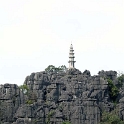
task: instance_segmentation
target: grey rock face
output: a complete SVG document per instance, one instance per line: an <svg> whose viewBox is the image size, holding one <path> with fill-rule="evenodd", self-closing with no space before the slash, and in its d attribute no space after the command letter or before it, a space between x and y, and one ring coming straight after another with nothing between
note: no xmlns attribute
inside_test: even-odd
<svg viewBox="0 0 124 124"><path fill-rule="evenodd" d="M109 78L116 82L117 82L117 73L114 71L100 71L98 76L91 76L90 71L86 70L82 73L77 69L70 69L66 73L60 72L62 73L52 73L48 74L44 72L33 73L25 78L24 84L27 85L28 91L29 92L25 93L16 85L10 84L5 84L0 87L0 115L1 113L0 119L1 123L8 124L61 124L62 122L67 120L71 122L71 124L97 124L100 122L101 112L104 110L108 111L112 110L114 105L110 100L108 90L108 83L106 78ZM120 117L124 120L124 104L123 106L124 100L123 89L120 93L119 102L118 106L119 106Z"/></svg>
<svg viewBox="0 0 124 124"><path fill-rule="evenodd" d="M3 84L5 85L1 86L0 91L0 115L1 113L0 119L2 123L6 122L10 122L9 123L14 121L14 112L15 114L21 104L24 104L24 96L20 90L17 85L13 84L15 85L11 84Z"/></svg>

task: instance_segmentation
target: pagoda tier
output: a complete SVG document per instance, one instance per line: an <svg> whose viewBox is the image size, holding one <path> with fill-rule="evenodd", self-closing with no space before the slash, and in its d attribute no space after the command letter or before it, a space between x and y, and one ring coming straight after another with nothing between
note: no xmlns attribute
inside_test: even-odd
<svg viewBox="0 0 124 124"><path fill-rule="evenodd" d="M74 55L73 45L71 44L70 48L69 57L69 62L68 60L69 64L69 69L76 67L74 65L74 63L77 61L74 61L75 56Z"/></svg>

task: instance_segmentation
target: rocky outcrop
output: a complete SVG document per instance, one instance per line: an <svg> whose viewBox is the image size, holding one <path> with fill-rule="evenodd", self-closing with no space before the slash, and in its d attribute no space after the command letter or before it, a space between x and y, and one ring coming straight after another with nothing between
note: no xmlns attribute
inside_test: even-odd
<svg viewBox="0 0 124 124"><path fill-rule="evenodd" d="M29 76L27 76L24 82L25 86L29 89L26 91L21 89L16 85L9 84L5 84L0 86L0 120L2 124L63 124L61 123L68 120L72 124L97 124L100 122L101 112L104 111L110 111L114 109L114 104L111 100L109 94L109 89L107 79L111 79L116 86L118 80L117 79L117 72L113 71L101 71L95 76L91 76L90 71L86 70L82 73L77 69L71 69L66 72L55 73L51 73L41 72L33 73ZM124 93L123 86L120 90L118 97L118 104L120 118L124 120Z"/></svg>

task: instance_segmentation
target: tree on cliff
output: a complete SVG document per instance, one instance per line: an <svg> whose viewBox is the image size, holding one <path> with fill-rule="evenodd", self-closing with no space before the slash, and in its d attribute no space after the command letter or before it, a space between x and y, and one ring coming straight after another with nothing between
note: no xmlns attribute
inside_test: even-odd
<svg viewBox="0 0 124 124"><path fill-rule="evenodd" d="M64 65L58 67L52 66L54 65L50 65L44 70L48 73L50 73L55 72L53 73L66 72L67 71L67 67Z"/></svg>
<svg viewBox="0 0 124 124"><path fill-rule="evenodd" d="M103 112L102 115L100 124L124 124L124 121L123 121L119 118L117 110L116 109L110 112Z"/></svg>
<svg viewBox="0 0 124 124"><path fill-rule="evenodd" d="M24 84L19 87L25 95L26 94L27 94L29 90L29 89L26 84Z"/></svg>

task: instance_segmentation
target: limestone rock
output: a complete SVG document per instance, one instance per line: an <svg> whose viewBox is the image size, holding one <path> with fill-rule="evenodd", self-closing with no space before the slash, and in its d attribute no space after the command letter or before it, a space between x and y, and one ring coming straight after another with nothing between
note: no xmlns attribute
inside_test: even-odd
<svg viewBox="0 0 124 124"><path fill-rule="evenodd" d="M52 124L60 124L67 120L71 122L71 124L97 124L100 122L101 112L104 110L109 111L113 109L114 105L110 100L108 89L109 89L107 80L105 79L110 78L116 85L117 79L117 72L113 71L100 71L98 75L91 76L90 71L86 70L83 73L77 69L74 68L67 70L67 72L53 73L52 72L48 74L45 71L41 72L33 73L25 78L24 84L28 86L28 92L24 93L17 85L13 84L8 84L0 85L0 120L2 124L45 124L49 123ZM120 117L124 120L124 93L121 88L118 97L119 105L118 103Z"/></svg>

